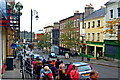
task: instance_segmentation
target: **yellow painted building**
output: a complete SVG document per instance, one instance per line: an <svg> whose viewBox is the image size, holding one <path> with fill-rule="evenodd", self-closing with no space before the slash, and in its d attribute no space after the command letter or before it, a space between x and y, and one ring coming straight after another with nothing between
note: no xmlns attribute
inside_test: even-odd
<svg viewBox="0 0 120 80"><path fill-rule="evenodd" d="M106 8L102 8L100 9L95 11L89 15L85 17L84 25L85 27L86 41L86 54L94 56L95 58L99 55L98 54L101 56L104 56L104 46L103 41L104 43L103 37L104 35L100 32L103 32L104 20L105 16L105 12Z"/></svg>

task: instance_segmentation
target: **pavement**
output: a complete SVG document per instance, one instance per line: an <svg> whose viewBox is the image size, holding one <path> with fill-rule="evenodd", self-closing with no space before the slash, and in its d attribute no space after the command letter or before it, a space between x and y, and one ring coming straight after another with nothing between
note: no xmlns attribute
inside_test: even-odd
<svg viewBox="0 0 120 80"><path fill-rule="evenodd" d="M14 59L13 62L13 64L17 65L12 69L14 70L7 70L3 73L2 78L1 80L22 80L22 74L20 72L20 61L16 59Z"/></svg>
<svg viewBox="0 0 120 80"><path fill-rule="evenodd" d="M109 60L103 59L103 58L98 60L93 58L90 58L92 59L88 62L86 57L85 59L84 57L84 61L82 62L87 62L87 63L100 65L105 66L111 67L120 68L120 63L119 65L120 61L118 60L119 61L115 60ZM81 61L81 57L72 57L74 62Z"/></svg>
<svg viewBox="0 0 120 80"><path fill-rule="evenodd" d="M2 78L1 80L24 80L22 79L22 73L20 73L20 61L16 59L14 59L14 64L16 64L16 67L13 70L7 70L3 73ZM120 63L119 59L118 61L114 60L111 61L111 60L104 60L104 59L99 59L99 60L97 60L93 58L93 59L90 60L90 62L88 62L86 58L84 58L84 62L86 62L91 64L103 65L103 66L114 67L114 68L120 68L120 64L119 63ZM72 57L70 59L72 59L75 62L81 61L81 57ZM59 58L63 59L64 58L64 56L61 56L61 55L58 57ZM45 55L45 54L41 54L41 55ZM46 55L47 55L47 54ZM26 80L26 79L25 80Z"/></svg>

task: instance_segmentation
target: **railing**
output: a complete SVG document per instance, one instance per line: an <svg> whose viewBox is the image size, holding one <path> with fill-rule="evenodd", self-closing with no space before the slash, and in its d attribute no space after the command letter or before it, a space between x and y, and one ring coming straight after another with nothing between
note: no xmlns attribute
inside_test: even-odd
<svg viewBox="0 0 120 80"><path fill-rule="evenodd" d="M20 71L22 73L22 79L37 79L37 75L33 73L33 69L31 63L29 63L24 59L23 58L21 59L22 61L21 61L21 65L20 66L21 67L21 70ZM23 57L23 56L22 56Z"/></svg>

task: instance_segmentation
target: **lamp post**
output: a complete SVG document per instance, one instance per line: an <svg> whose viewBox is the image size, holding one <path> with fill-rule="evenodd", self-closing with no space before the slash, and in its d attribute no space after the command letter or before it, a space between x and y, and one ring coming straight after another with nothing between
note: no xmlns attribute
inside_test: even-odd
<svg viewBox="0 0 120 80"><path fill-rule="evenodd" d="M20 16L23 14L19 11L23 9L23 5L19 2L17 3L16 3L14 7L15 7L16 13L18 17L18 21L19 33L19 41L20 39ZM21 53L20 62L21 63L20 66L22 70L20 70L22 73L22 78L23 80L25 76L24 75L24 66L23 68L24 64L23 57Z"/></svg>
<svg viewBox="0 0 120 80"><path fill-rule="evenodd" d="M84 11L82 14L82 29L84 29ZM81 38L82 36L82 41L81 41L83 45L84 41L83 37L84 37L82 34ZM83 50L83 46L82 49L82 54L84 51Z"/></svg>
<svg viewBox="0 0 120 80"><path fill-rule="evenodd" d="M36 10L32 10L31 8L31 45L32 43L32 23L33 15L36 15L35 17L37 21L39 17L38 16L38 12ZM34 11L34 14L33 13Z"/></svg>
<svg viewBox="0 0 120 80"><path fill-rule="evenodd" d="M18 20L19 32L19 41L20 39L20 16L23 14L19 11L23 9L23 5L19 2L17 4L16 2L15 8L17 12L16 12L18 15Z"/></svg>

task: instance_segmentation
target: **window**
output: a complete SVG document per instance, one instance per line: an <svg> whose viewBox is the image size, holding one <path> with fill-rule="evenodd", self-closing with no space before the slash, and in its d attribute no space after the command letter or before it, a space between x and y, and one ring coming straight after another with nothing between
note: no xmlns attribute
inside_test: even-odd
<svg viewBox="0 0 120 80"><path fill-rule="evenodd" d="M97 33L97 41L101 40L100 39L100 33Z"/></svg>
<svg viewBox="0 0 120 80"><path fill-rule="evenodd" d="M90 28L90 22L88 22L88 28Z"/></svg>
<svg viewBox="0 0 120 80"><path fill-rule="evenodd" d="M84 23L84 28L82 29L86 28L86 23Z"/></svg>
<svg viewBox="0 0 120 80"><path fill-rule="evenodd" d="M94 41L94 33L92 33L92 41Z"/></svg>
<svg viewBox="0 0 120 80"><path fill-rule="evenodd" d="M90 39L90 33L88 33L88 42Z"/></svg>
<svg viewBox="0 0 120 80"><path fill-rule="evenodd" d="M77 25L77 21L75 19L74 21L74 27L78 26Z"/></svg>
<svg viewBox="0 0 120 80"><path fill-rule="evenodd" d="M120 17L120 8L118 8L118 17Z"/></svg>
<svg viewBox="0 0 120 80"><path fill-rule="evenodd" d="M95 24L94 20L92 23L92 28L94 28Z"/></svg>
<svg viewBox="0 0 120 80"><path fill-rule="evenodd" d="M113 18L113 10L110 10L110 18Z"/></svg>
<svg viewBox="0 0 120 80"><path fill-rule="evenodd" d="M100 27L100 20L98 20L98 24L97 27Z"/></svg>
<svg viewBox="0 0 120 80"><path fill-rule="evenodd" d="M78 28L79 26L79 19L77 19L77 24L76 22Z"/></svg>

